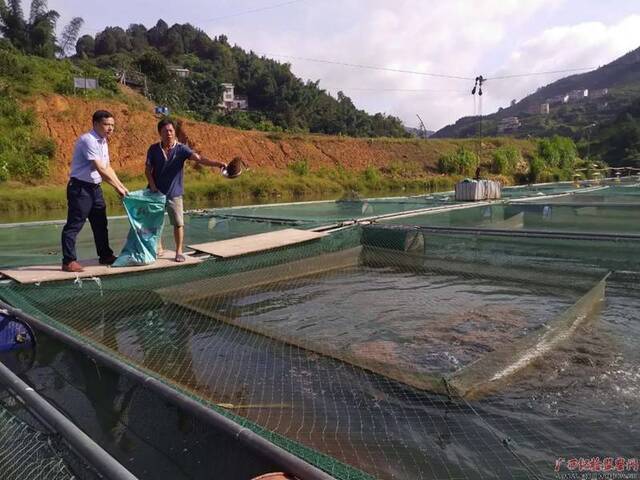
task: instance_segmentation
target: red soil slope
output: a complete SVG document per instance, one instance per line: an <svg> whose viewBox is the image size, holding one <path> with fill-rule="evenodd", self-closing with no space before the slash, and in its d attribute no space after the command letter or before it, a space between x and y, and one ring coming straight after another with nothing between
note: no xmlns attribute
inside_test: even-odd
<svg viewBox="0 0 640 480"><path fill-rule="evenodd" d="M397 161L421 165L425 172L434 172L438 157L464 143L475 149L478 143L471 140L427 140L363 139L318 135L300 135L244 131L188 120L184 124L184 129L191 144L201 153L211 158L227 161L237 155L242 156L255 169L280 169L295 161L306 160L312 169L341 165L346 169L361 170L369 166L380 168ZM120 174L139 175L143 174L146 151L151 143L158 141L156 130L157 117L152 113L152 105L141 101L136 108L116 101L86 99L56 95L33 97L28 104L36 111L43 132L57 143L56 157L51 169L51 182L62 183L67 179L73 145L77 137L91 128L91 114L98 109L107 109L115 115L116 130L110 142L110 151L113 167ZM497 139L493 144L483 143L483 157L499 144L501 140ZM528 142L522 141L523 150L531 149Z"/></svg>

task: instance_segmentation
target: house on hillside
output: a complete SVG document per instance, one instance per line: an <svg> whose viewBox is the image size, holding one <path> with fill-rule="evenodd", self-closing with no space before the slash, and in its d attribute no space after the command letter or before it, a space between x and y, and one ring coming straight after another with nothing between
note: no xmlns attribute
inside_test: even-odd
<svg viewBox="0 0 640 480"><path fill-rule="evenodd" d="M554 105L567 103L569 100L569 96L566 94L560 94L562 95L557 95L546 99L545 102L549 104L550 105Z"/></svg>
<svg viewBox="0 0 640 480"><path fill-rule="evenodd" d="M185 78L189 77L190 73L190 70L185 68L177 67L170 67L170 71L171 71L177 76L181 78Z"/></svg>
<svg viewBox="0 0 640 480"><path fill-rule="evenodd" d="M590 92L590 97L595 99L600 98L607 96L609 92L607 88L603 88L601 89L595 89Z"/></svg>
<svg viewBox="0 0 640 480"><path fill-rule="evenodd" d="M231 83L222 83L223 91L221 102L216 106L220 109L227 111L233 111L237 110L244 111L248 110L248 97L241 95L236 95L234 90L235 86Z"/></svg>
<svg viewBox="0 0 640 480"><path fill-rule="evenodd" d="M588 97L589 95L589 90L587 89L576 89L578 90L573 90L571 91L567 94L569 98L570 101L577 101L582 100Z"/></svg>
<svg viewBox="0 0 640 480"><path fill-rule="evenodd" d="M544 103L540 104L533 104L528 107L526 111L528 113L534 115L540 114L545 115L549 114L550 109L549 104L550 103Z"/></svg>
<svg viewBox="0 0 640 480"><path fill-rule="evenodd" d="M506 117L500 120L497 127L499 134L504 133L509 133L517 131L521 125L519 118L514 116L515 117Z"/></svg>

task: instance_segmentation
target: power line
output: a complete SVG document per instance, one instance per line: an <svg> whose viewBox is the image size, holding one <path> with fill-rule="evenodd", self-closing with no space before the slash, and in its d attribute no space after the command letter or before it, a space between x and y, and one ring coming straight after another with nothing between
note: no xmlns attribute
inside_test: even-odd
<svg viewBox="0 0 640 480"><path fill-rule="evenodd" d="M278 8L306 1L307 0L290 0L288 1L279 3L237 12L219 16L201 20L198 20L198 23L203 23L212 22L225 19L257 13L264 11ZM83 29L95 32L101 32L104 28L102 30L94 28L87 26Z"/></svg>
<svg viewBox="0 0 640 480"><path fill-rule="evenodd" d="M535 76L563 73L567 73L583 71L593 70L598 67L580 67L582 68L577 68L551 71L535 72L517 74L513 74L498 76L489 77L484 80L498 80L514 78L522 77Z"/></svg>
<svg viewBox="0 0 640 480"><path fill-rule="evenodd" d="M455 75L425 72L391 68L379 66L358 64L329 60L295 56L269 53L260 53L261 56L288 58L292 59L326 64L330 64L355 68L374 70L420 75L424 76L442 78L460 80L474 80L474 77L466 77Z"/></svg>
<svg viewBox="0 0 640 480"><path fill-rule="evenodd" d="M199 20L199 23L216 21L229 18L251 14L282 7L306 1L307 0L291 0L289 1L283 2L276 4L269 5L252 9L241 11L234 13L211 18L202 20Z"/></svg>
<svg viewBox="0 0 640 480"><path fill-rule="evenodd" d="M356 91L369 92L396 92L419 93L456 93L462 95L466 95L466 92L459 90L450 90L442 89L444 90L428 89L413 89L391 88L369 88L353 87L345 86L339 87L318 85L320 89L334 90Z"/></svg>
<svg viewBox="0 0 640 480"><path fill-rule="evenodd" d="M365 65L324 59L320 59L280 54L276 54L263 52L258 54L268 57L277 57L325 64L329 64L364 69L385 71L418 75L440 78L460 80L469 80L473 81L476 77L468 77L459 75L435 73L392 68L372 65ZM487 77L484 78L485 81L492 80L501 80L521 77L538 76L562 73L566 73L593 70L597 67L583 67L560 70L533 72Z"/></svg>

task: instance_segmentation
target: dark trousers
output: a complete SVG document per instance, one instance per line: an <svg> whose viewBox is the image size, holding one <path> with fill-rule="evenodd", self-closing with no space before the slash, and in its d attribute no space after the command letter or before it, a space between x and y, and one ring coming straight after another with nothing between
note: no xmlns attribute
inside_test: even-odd
<svg viewBox="0 0 640 480"><path fill-rule="evenodd" d="M92 229L97 253L99 258L107 258L113 255L113 250L109 247L106 208L101 186L71 178L67 186L67 194L68 210L67 221L62 231L62 242L63 264L67 264L77 259L75 245L77 236L88 218Z"/></svg>

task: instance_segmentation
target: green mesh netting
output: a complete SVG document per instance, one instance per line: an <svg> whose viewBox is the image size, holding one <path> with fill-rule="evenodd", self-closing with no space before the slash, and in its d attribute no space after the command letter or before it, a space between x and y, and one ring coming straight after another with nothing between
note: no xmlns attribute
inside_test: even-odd
<svg viewBox="0 0 640 480"><path fill-rule="evenodd" d="M608 238L564 238L554 230L535 236L476 231L453 231L450 224L420 227L419 216L402 218L403 225L375 225L342 229L321 240L284 249L227 260L210 259L198 265L134 275L36 285L2 284L0 290L2 299L176 388L339 478L553 478L558 460L565 474L567 461L574 458L608 457L633 459L638 449L640 356L634 340L640 332L636 313L640 304L638 246L636 239L612 235ZM500 385L474 374L474 389L479 381L490 386L478 396L461 397L455 376L505 351L505 346L518 347L514 357L503 357L500 372L516 365ZM522 365L520 351L535 348L546 331L558 332L562 340ZM230 215L200 217L203 226L224 219L246 222ZM455 211L478 220L476 207ZM495 205L500 214L513 205ZM277 222L292 222L296 219L277 216Z"/></svg>
<svg viewBox="0 0 640 480"><path fill-rule="evenodd" d="M213 210L214 214L245 218L297 220L304 222L327 223L353 220L447 205L451 205L456 203L453 199L453 192L447 192L442 194L437 194L389 199L371 199L311 202L300 204L279 204L258 206L226 208Z"/></svg>
<svg viewBox="0 0 640 480"><path fill-rule="evenodd" d="M557 440L545 446L552 432L562 431L563 447L584 445L574 428L551 416L542 431L522 418L493 417L484 411L500 394L472 404L438 395L437 385L416 382L415 378L443 378L512 341L544 328L586 294L616 262L623 245L618 242L589 242L577 249L574 243L541 239L505 239L470 235L425 235L417 239L414 228L374 227L344 229L321 241L273 252L161 272L41 285L5 285L0 292L4 299L172 385L339 478L478 478L546 472L550 446L560 447ZM501 443L505 434L541 451L527 459L526 466ZM634 438L624 427L620 434L632 447ZM452 456L448 449L462 449L464 456Z"/></svg>
<svg viewBox="0 0 640 480"><path fill-rule="evenodd" d="M59 439L53 434L47 432L41 425L37 429L34 425L40 424L34 418L29 424L13 412L23 410L16 398L1 390L0 395L0 471L3 479L10 480L70 480L78 478L85 478L85 476L79 477L70 469L65 458L71 456L68 447L66 453L61 450Z"/></svg>
<svg viewBox="0 0 640 480"><path fill-rule="evenodd" d="M525 230L606 234L640 234L640 214L638 188L612 187L604 187L596 193L575 193L526 202L515 202L478 206L441 212L435 212L381 220L386 224L416 225L438 227L453 227L506 230L510 231Z"/></svg>
<svg viewBox="0 0 640 480"><path fill-rule="evenodd" d="M48 222L43 224L25 224L17 226L0 226L0 265L7 267L26 265L51 264L61 263L61 233L65 222ZM218 217L210 215L191 214L185 216L185 241L187 245L225 239L293 227L300 228L311 228L316 225L300 225L294 221L282 223L264 222L233 218ZM118 254L124 243L129 230L129 224L127 218L111 218L109 222L109 235L111 246ZM79 260L96 257L95 245L88 221L76 240ZM163 243L169 247L173 245L173 232L169 225L163 231Z"/></svg>

